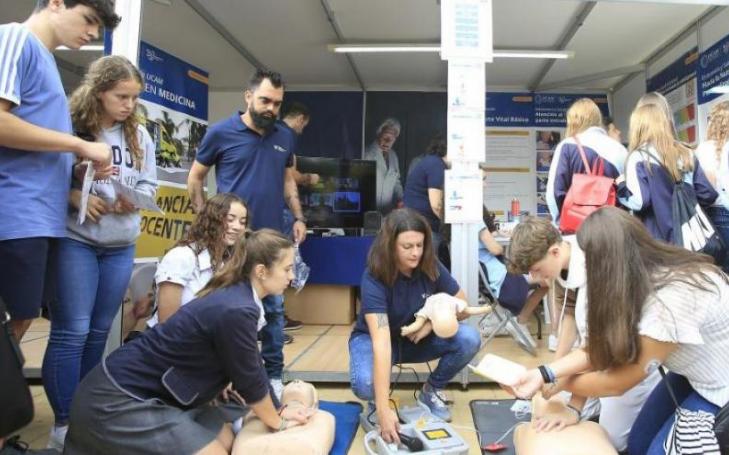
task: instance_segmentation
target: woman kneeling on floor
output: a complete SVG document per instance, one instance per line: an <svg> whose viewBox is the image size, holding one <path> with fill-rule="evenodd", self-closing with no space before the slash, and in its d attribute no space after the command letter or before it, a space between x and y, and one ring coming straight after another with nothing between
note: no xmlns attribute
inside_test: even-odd
<svg viewBox="0 0 729 455"><path fill-rule="evenodd" d="M144 332L140 337L118 349L88 374L78 388L71 408L70 425L65 447L65 454L127 454L131 453L228 454L232 448L233 434L228 422L240 417L210 404L229 384L266 426L278 431L307 422L308 414L287 407L278 412L269 392L268 380L257 345L257 326L263 315L261 299L268 295L282 294L292 278L294 252L291 241L274 231L264 229L248 235L222 270L200 292L197 299L182 307L166 322Z"/></svg>

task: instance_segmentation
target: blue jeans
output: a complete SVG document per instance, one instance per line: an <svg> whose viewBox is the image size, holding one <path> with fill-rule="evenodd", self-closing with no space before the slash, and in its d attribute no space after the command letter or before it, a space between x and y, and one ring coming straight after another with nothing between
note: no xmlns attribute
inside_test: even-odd
<svg viewBox="0 0 729 455"><path fill-rule="evenodd" d="M722 268L725 273L729 273L729 210L719 206L713 206L706 209L706 213L714 225L718 233L728 250L723 262L718 265Z"/></svg>
<svg viewBox="0 0 729 455"><path fill-rule="evenodd" d="M716 414L719 408L698 395L685 377L669 372L663 380L657 385L644 404L632 427L628 440L628 453L632 455L651 455L664 454L663 444L668 435L674 420L675 405L666 386L666 380L669 384L682 408L690 410L703 410Z"/></svg>
<svg viewBox="0 0 729 455"><path fill-rule="evenodd" d="M402 338L401 347L395 341L392 346L392 363L420 363L436 359L441 359L427 381L434 389L441 389L466 366L479 350L481 341L479 332L472 326L461 323L455 336L447 339L437 337L432 333L417 344L413 344L406 338ZM350 378L352 391L360 399L370 401L374 400L373 371L373 347L370 335L362 333L352 337L349 341L350 369ZM390 330L399 330L397 327Z"/></svg>
<svg viewBox="0 0 729 455"><path fill-rule="evenodd" d="M270 295L262 299L265 314L266 324L261 331L262 341L262 356L269 379L281 379L283 371L284 363L283 347L284 345L284 308L282 295Z"/></svg>
<svg viewBox="0 0 729 455"><path fill-rule="evenodd" d="M57 273L57 299L50 303L51 330L42 366L43 385L54 412L57 425L67 423L72 398L79 382L101 359L112 322L121 304L132 273L135 245L116 248L96 247L67 238L59 239L56 269Z"/></svg>

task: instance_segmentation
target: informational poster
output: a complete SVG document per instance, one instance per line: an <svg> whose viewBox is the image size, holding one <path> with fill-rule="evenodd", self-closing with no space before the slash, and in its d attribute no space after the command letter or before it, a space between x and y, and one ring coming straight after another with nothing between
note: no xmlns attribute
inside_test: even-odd
<svg viewBox="0 0 729 455"><path fill-rule="evenodd" d="M464 163L454 163L452 169L445 171L444 197L445 215L445 222L450 224L455 223L479 223L483 221L483 213L482 209L483 203L483 190L481 172L478 168L474 169Z"/></svg>
<svg viewBox="0 0 729 455"><path fill-rule="evenodd" d="M483 183L484 193L484 204L501 221L505 221L513 199L518 199L521 210L532 214L536 213L534 166L533 97L532 93L506 93L492 92L487 94L486 107L486 178Z"/></svg>
<svg viewBox="0 0 729 455"><path fill-rule="evenodd" d="M697 129L697 86L696 71L699 54L698 48L693 48L663 70L647 80L647 92L659 92L665 96L672 110L674 123L679 139L693 146L697 144Z"/></svg>
<svg viewBox="0 0 729 455"><path fill-rule="evenodd" d="M140 97L139 111L156 146L157 175L159 186L156 203L165 214L151 211L142 211L142 233L137 242L136 257L141 258L159 258L181 238L193 216L192 207L186 189L187 176L200 142L207 128L208 106L208 73L144 42L140 42L140 65L145 81L145 88Z"/></svg>
<svg viewBox="0 0 729 455"><path fill-rule="evenodd" d="M464 58L478 60L482 62L491 62L493 57L492 0L441 0L441 59L446 60Z"/></svg>
<svg viewBox="0 0 729 455"><path fill-rule="evenodd" d="M479 162L484 160L484 140L483 127L485 120L484 98L485 88L485 67L483 62L453 60L448 62L448 137L447 141L448 159L452 161L468 161Z"/></svg>
<svg viewBox="0 0 729 455"><path fill-rule="evenodd" d="M700 140L706 139L706 130L708 126L708 116L711 109L716 103L729 100L729 34L722 39L701 53L699 57L699 62L697 70L699 111L698 115L699 125L699 136Z"/></svg>

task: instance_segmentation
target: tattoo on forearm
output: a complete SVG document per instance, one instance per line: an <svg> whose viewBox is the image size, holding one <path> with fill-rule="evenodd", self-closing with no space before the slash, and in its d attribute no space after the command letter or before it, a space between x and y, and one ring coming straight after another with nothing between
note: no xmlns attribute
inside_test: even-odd
<svg viewBox="0 0 729 455"><path fill-rule="evenodd" d="M377 325L378 329L385 328L389 328L389 322L387 314L382 313L384 314L378 314L376 315L377 319Z"/></svg>

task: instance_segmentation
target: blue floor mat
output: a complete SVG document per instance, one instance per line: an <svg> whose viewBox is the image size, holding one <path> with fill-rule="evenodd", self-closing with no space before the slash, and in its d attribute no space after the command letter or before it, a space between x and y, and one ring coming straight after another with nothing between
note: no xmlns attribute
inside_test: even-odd
<svg viewBox="0 0 729 455"><path fill-rule="evenodd" d="M329 455L346 455L350 448L357 432L359 425L359 416L363 408L361 404L356 402L341 402L319 401L319 409L329 412L335 417L335 439Z"/></svg>

